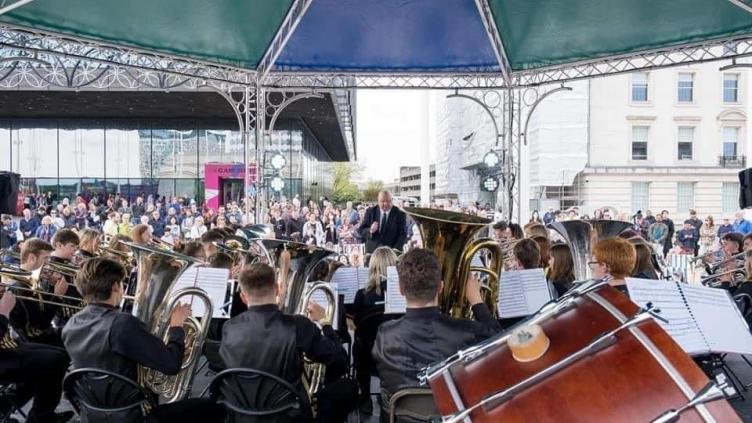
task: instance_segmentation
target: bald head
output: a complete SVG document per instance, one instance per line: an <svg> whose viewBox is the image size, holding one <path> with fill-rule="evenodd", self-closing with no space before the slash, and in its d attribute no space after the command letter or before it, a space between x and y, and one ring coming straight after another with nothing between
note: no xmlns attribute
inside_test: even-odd
<svg viewBox="0 0 752 423"><path fill-rule="evenodd" d="M383 190L378 193L377 199L379 207L382 211L387 212L391 209L392 205L392 196L390 192L386 190Z"/></svg>

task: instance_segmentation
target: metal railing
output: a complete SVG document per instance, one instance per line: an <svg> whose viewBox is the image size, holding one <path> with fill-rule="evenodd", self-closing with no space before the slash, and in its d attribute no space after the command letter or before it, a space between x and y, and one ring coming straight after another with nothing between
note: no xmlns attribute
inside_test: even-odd
<svg viewBox="0 0 752 423"><path fill-rule="evenodd" d="M743 155L720 155L718 162L719 166L723 167L734 168L742 168L746 166L746 157Z"/></svg>

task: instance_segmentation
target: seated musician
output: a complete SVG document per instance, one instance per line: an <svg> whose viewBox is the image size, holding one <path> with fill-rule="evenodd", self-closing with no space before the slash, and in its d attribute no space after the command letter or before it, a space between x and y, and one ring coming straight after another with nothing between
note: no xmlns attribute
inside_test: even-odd
<svg viewBox="0 0 752 423"><path fill-rule="evenodd" d="M135 225L131 231L130 235L134 243L142 245L148 245L152 244L152 230L150 226L146 224L139 224Z"/></svg>
<svg viewBox="0 0 752 423"><path fill-rule="evenodd" d="M645 279L659 279L658 274L655 269L652 256L653 252L652 247L641 237L637 236L628 239L628 241L634 245L636 253L636 260L634 268L631 273L631 277Z"/></svg>
<svg viewBox="0 0 752 423"><path fill-rule="evenodd" d="M593 248L591 261L588 262L593 278L597 279L605 277L609 284L626 295L628 294L625 278L630 276L636 261L636 254L635 247L628 241L622 238L617 237L613 237L598 241Z"/></svg>
<svg viewBox="0 0 752 423"><path fill-rule="evenodd" d="M26 423L62 423L71 419L75 414L71 411L60 413L55 413L56 408L60 401L62 393L62 382L70 361L64 349L51 346L26 342L12 348L0 347L0 382L17 383L17 391L13 398L5 398L12 401L16 404L22 404L31 397L35 399L27 417ZM18 306L15 295L10 292L5 292L0 299L0 339L5 339L9 333L9 317ZM3 407L3 413L10 411Z"/></svg>
<svg viewBox="0 0 752 423"><path fill-rule="evenodd" d="M749 325L752 324L752 251L748 250L745 255L744 269L745 273L745 281L740 284L734 291L733 294L742 314ZM738 299L743 296L745 298Z"/></svg>
<svg viewBox="0 0 752 423"><path fill-rule="evenodd" d="M474 317L477 321L455 319L441 312L438 306L438 299L443 286L440 264L435 254L428 249L414 248L403 254L397 264L400 292L406 297L407 309L404 317L382 323L378 331L372 353L381 380L382 402L383 407L387 407L392 394L403 388L418 386L418 373L425 367L448 357L460 350L477 343L493 335L501 329L482 300L479 281L473 275L468 279L465 291L467 301L471 304Z"/></svg>
<svg viewBox="0 0 752 423"><path fill-rule="evenodd" d="M353 349L354 361L357 372L357 380L360 390L360 396L359 403L361 411L368 414L372 413L372 403L370 395L371 376L376 374L376 369L371 353L378 329L384 319L384 308L387 267L396 265L397 257L393 250L388 247L378 247L371 255L369 262L369 270L367 286L358 290L355 296L352 312L355 328L355 343Z"/></svg>
<svg viewBox="0 0 752 423"><path fill-rule="evenodd" d="M168 375L174 375L179 372L183 361L185 334L183 323L191 312L189 304L175 307L170 317L167 343L150 332L146 325L133 316L119 311L118 307L124 294L123 283L126 277L125 269L119 262L104 258L94 258L84 263L76 278L76 284L88 305L68 321L62 332L63 341L75 368L96 368L111 371L137 381L137 365L153 369ZM224 418L223 408L205 399L194 398L167 404L159 405L150 413L158 422L222 422Z"/></svg>
<svg viewBox="0 0 752 423"><path fill-rule="evenodd" d="M570 249L568 245L561 243L553 245L550 250L548 281L552 284L558 297L562 296L571 288L572 284L575 280L574 269L574 265Z"/></svg>
<svg viewBox="0 0 752 423"><path fill-rule="evenodd" d="M752 233L747 233L743 238L743 249L744 251L748 251L752 250Z"/></svg>
<svg viewBox="0 0 752 423"><path fill-rule="evenodd" d="M190 241L185 244L180 252L185 255L204 261L207 259L205 252L204 246L200 242L196 241Z"/></svg>
<svg viewBox="0 0 752 423"><path fill-rule="evenodd" d="M51 243L54 249L50 256L49 261L52 263L57 263L70 266L74 264L72 260L78 249L80 240L77 234L70 229L65 228L56 232L52 239ZM52 275L44 275L39 277L47 279L43 282L49 286L57 283L61 276L67 282L68 286L65 296L73 298L81 298L79 293L74 284L73 278L68 275L61 275L54 272ZM77 311L73 308L59 307L56 317L56 322L58 327L63 327L66 321ZM74 300L66 300L62 302L78 305L78 302Z"/></svg>
<svg viewBox="0 0 752 423"><path fill-rule="evenodd" d="M513 257L513 266L511 270L525 270L541 268L541 255L540 244L531 238L524 238L517 242L512 249ZM519 322L526 319L526 315L520 317L500 318L499 323L503 329L508 329L515 325Z"/></svg>
<svg viewBox="0 0 752 423"><path fill-rule="evenodd" d="M52 327L52 321L58 311L59 307L28 299L19 298L15 307L9 317L11 326L27 341L58 346L62 347L59 331ZM32 272L42 267L47 261L53 249L51 245L37 237L25 241L21 253L21 269ZM22 296L36 296L31 291L30 281L17 280L13 282L10 290ZM54 283L53 293L58 296L65 295L68 289L67 281L58 278ZM37 298L54 299L54 296L43 296L37 294Z"/></svg>
<svg viewBox="0 0 752 423"><path fill-rule="evenodd" d="M200 241L203 246L204 252L205 257L209 257L218 252L218 248L215 243L222 243L225 237L225 233L217 229L213 229L208 231L201 235Z"/></svg>
<svg viewBox="0 0 752 423"><path fill-rule="evenodd" d="M87 228L79 232L79 244L78 255L82 261L86 259L95 257L99 248L100 238L100 234L95 230Z"/></svg>
<svg viewBox="0 0 752 423"><path fill-rule="evenodd" d="M263 263L255 263L243 270L239 277L243 301L248 307L247 311L233 318L224 325L220 354L227 368L250 368L267 372L281 377L297 387L302 398L306 398L301 379L303 372L303 354L307 359L326 365L326 384L316 395L318 410L317 419L322 422L342 422L356 403L357 389L351 381L340 377L347 371L347 354L330 324L323 324L320 330L313 322L321 322L324 318L324 309L312 302L308 305L309 319L300 315L285 315L277 306L278 287L274 269Z"/></svg>
<svg viewBox="0 0 752 423"><path fill-rule="evenodd" d="M735 257L743 251L743 240L744 236L740 233L736 232L730 232L725 234L721 239L721 250L719 256L716 260L717 266L709 266L705 269L711 274L723 274L716 279L716 283L720 285L720 287L729 291L733 291L740 281L736 279L732 271L743 265L744 257Z"/></svg>

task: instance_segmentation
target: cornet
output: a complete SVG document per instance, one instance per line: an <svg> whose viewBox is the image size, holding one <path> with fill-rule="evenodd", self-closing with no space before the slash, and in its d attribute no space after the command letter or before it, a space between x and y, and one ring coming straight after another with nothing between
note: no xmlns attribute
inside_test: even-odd
<svg viewBox="0 0 752 423"><path fill-rule="evenodd" d="M23 283L28 286L22 286L4 281L0 282L0 286L6 288L11 288L14 294L18 299L56 306L77 310L81 310L85 305L83 299L64 295L59 295L40 289L38 283L38 279L34 278L33 273L24 270L18 267L0 264L0 276ZM65 302L70 300L70 303Z"/></svg>

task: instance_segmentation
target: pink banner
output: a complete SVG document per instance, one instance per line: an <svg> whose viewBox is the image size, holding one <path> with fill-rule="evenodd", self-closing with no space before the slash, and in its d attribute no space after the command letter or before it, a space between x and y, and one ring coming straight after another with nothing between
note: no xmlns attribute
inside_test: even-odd
<svg viewBox="0 0 752 423"><path fill-rule="evenodd" d="M242 163L205 163L205 198L207 205L210 209L217 210L222 202L222 194L223 182L228 179L242 182L245 177L245 172ZM251 187L247 188L247 193L252 195L255 194L255 185L257 181L257 174L255 164L248 164L248 170L250 179Z"/></svg>

